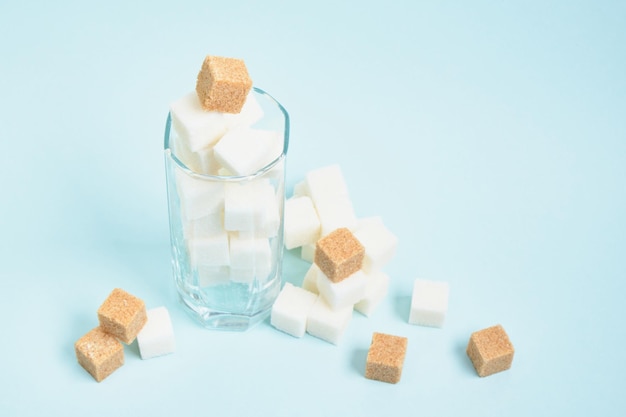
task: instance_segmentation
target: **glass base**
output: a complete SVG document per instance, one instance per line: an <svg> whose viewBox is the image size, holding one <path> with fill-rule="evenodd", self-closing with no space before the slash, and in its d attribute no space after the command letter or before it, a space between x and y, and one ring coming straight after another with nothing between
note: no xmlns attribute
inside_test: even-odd
<svg viewBox="0 0 626 417"><path fill-rule="evenodd" d="M207 329L226 331L237 331L242 332L250 329L268 317L271 311L271 307L264 310L260 311L253 315L245 315L226 312L215 311L205 307L201 307L187 302L183 296L179 295L180 302L185 307L185 311L200 324Z"/></svg>

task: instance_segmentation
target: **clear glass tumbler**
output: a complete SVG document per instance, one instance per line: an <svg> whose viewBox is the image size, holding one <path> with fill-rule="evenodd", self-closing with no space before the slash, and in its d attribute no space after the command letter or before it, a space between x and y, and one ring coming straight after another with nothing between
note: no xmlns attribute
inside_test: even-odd
<svg viewBox="0 0 626 417"><path fill-rule="evenodd" d="M285 190L285 168L289 137L289 117L287 111L272 96L257 88L251 92L263 111L263 117L251 127L278 133L283 147L270 163L250 175L234 176L221 171L214 175L199 172L184 163L184 148L168 113L165 131L165 160L173 273L178 294L187 311L204 326L211 329L240 331L247 330L267 317L280 290L283 249L283 234Z"/></svg>

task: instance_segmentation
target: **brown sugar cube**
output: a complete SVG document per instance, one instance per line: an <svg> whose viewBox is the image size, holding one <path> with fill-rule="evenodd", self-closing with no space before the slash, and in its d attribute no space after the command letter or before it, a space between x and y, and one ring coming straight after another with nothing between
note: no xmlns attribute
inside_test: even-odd
<svg viewBox="0 0 626 417"><path fill-rule="evenodd" d="M252 81L249 76L247 69L243 60L238 59L213 56L207 56L204 61L197 78L196 91L201 104L204 110L209 111L215 111L225 113L239 113L244 105L247 96L252 86Z"/></svg>
<svg viewBox="0 0 626 417"><path fill-rule="evenodd" d="M94 377L96 381L100 382L124 364L124 356L122 344L112 335L103 331L100 327L96 327L79 339L75 344L75 351L78 363Z"/></svg>
<svg viewBox="0 0 626 417"><path fill-rule="evenodd" d="M354 235L346 228L339 228L317 241L314 258L314 262L327 277L333 282L339 282L361 269L365 252L364 248Z"/></svg>
<svg viewBox="0 0 626 417"><path fill-rule="evenodd" d="M101 328L126 344L130 344L135 338L147 321L147 315L145 305L143 301L121 289L115 288L98 310L98 317Z"/></svg>
<svg viewBox="0 0 626 417"><path fill-rule="evenodd" d="M366 378L395 384L400 381L408 340L408 338L374 332L367 357L365 375Z"/></svg>
<svg viewBox="0 0 626 417"><path fill-rule="evenodd" d="M467 354L472 362L479 376L483 377L509 369L511 367L514 354L514 349L505 331L501 325L497 325L472 333L467 348Z"/></svg>

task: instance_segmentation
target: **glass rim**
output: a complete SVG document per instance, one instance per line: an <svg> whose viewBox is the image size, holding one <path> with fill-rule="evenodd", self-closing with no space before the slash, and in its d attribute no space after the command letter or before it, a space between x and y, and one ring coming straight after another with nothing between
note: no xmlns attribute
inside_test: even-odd
<svg viewBox="0 0 626 417"><path fill-rule="evenodd" d="M244 175L233 175L225 176L201 173L194 170L189 167L176 156L170 145L171 130L172 126L171 119L171 113L168 112L166 122L164 142L164 150L168 156L175 162L177 166L187 174L194 177L219 181L240 181L262 176L276 166L280 162L285 159L288 150L290 125L289 116L286 110L273 96L261 89L256 87L252 87L252 91L266 97L277 106L284 116L283 143L282 152L272 161L252 174Z"/></svg>

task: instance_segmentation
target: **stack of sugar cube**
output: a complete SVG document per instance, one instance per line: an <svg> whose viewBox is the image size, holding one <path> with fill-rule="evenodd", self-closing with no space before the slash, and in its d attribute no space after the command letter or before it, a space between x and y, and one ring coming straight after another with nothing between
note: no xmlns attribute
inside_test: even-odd
<svg viewBox="0 0 626 417"><path fill-rule="evenodd" d="M177 158L193 171L201 174L231 176L246 176L254 173L268 164L281 154L283 143L280 132L258 129L251 127L263 117L263 109L255 98L251 80L243 60L209 55L205 59L198 75L195 90L170 104L170 117L177 136L174 151Z"/></svg>
<svg viewBox="0 0 626 417"><path fill-rule="evenodd" d="M174 154L191 172L175 167L176 187L179 196L183 231L191 265L197 276L197 285L201 287L232 283L250 283L255 277L269 276L272 265L273 238L279 233L282 205L282 194L271 180L271 175L249 181L221 181L211 176L244 177L253 174L274 161L283 151L282 132L253 128L254 124L263 118L264 112L257 100L244 61L233 58L206 56L198 76L195 90L171 104L170 113L174 133L173 148ZM282 175L282 163L276 166L276 175Z"/></svg>
<svg viewBox="0 0 626 417"><path fill-rule="evenodd" d="M268 276L272 268L272 253L278 249L274 238L278 236L280 226L281 210L280 192L274 188L268 179L258 179L248 182L221 183L192 178L183 173L180 178L185 180L179 184L191 185L187 187L178 187L181 193L182 229L192 268L197 274L197 285L201 287L224 284L231 282L248 283L254 279Z"/></svg>
<svg viewBox="0 0 626 417"><path fill-rule="evenodd" d="M142 359L146 359L167 354L174 351L174 339L172 327L168 312L165 306L146 310L144 301L121 289L116 288L110 294L97 311L99 326L91 330L74 343L75 353L79 364L93 376L99 383L124 364L124 352L122 343L130 345L136 338Z"/></svg>
<svg viewBox="0 0 626 417"><path fill-rule="evenodd" d="M394 255L398 240L385 226L379 217L357 219L355 214L342 171L338 165L331 165L308 172L303 182L297 184L293 196L285 203L285 247L289 250L301 247L302 258L312 263L303 280L301 287L286 283L273 306L271 322L276 328L299 338L306 332L334 344L338 343L352 318L352 311L356 310L366 316L370 316L388 292L389 277L382 269Z"/></svg>

